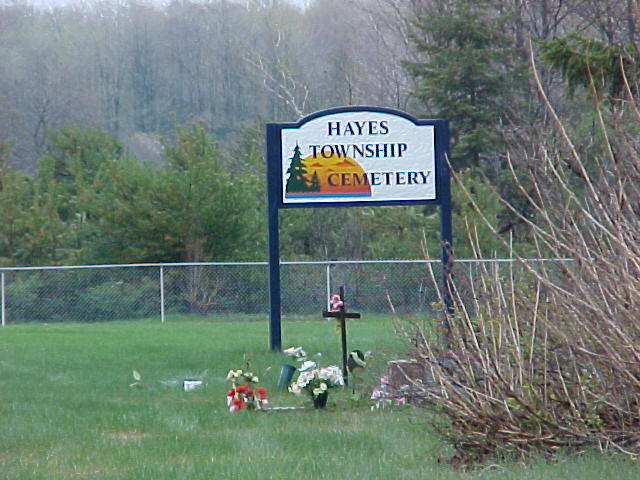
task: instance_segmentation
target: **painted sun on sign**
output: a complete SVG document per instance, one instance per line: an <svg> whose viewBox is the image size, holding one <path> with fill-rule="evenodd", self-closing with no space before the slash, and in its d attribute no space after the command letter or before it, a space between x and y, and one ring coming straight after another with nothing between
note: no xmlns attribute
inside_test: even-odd
<svg viewBox="0 0 640 480"><path fill-rule="evenodd" d="M313 116L309 119L282 129L280 152L283 203L292 205L371 202L435 200L436 196L434 127L390 112L360 110L353 112L340 112Z"/></svg>
<svg viewBox="0 0 640 480"><path fill-rule="evenodd" d="M303 157L299 145L295 146L288 171L288 177L285 189L285 197L290 198L339 197L371 197L371 187L369 178L362 167L353 159L339 152L332 152L327 155L310 155Z"/></svg>

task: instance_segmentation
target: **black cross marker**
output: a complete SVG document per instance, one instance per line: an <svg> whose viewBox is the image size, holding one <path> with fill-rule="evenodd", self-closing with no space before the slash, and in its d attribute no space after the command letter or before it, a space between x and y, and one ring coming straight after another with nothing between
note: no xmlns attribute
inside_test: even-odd
<svg viewBox="0 0 640 480"><path fill-rule="evenodd" d="M325 311L322 314L324 318L335 318L339 320L341 333L342 355L343 364L342 368L345 385L349 384L348 383L347 356L346 319L354 319L361 318L360 313L351 313L346 311L344 297L344 286L339 287L339 296L342 303L338 311L333 312Z"/></svg>

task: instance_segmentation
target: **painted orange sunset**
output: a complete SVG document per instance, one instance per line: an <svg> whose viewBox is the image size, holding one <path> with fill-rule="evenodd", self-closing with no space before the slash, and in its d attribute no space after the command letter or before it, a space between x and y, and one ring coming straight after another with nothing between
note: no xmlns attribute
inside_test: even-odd
<svg viewBox="0 0 640 480"><path fill-rule="evenodd" d="M328 156L313 156L301 157L299 148L296 147L288 173L288 178L284 195L291 198L335 196L345 197L354 196L371 196L371 187L367 179L365 171L356 161L347 156L335 154Z"/></svg>

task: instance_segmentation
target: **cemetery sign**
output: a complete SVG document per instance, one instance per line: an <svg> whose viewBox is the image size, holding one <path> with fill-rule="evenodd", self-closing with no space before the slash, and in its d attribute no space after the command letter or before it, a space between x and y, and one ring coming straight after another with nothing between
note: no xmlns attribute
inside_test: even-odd
<svg viewBox="0 0 640 480"><path fill-rule="evenodd" d="M281 166L282 204L302 204L420 200L436 200L434 124L420 125L405 117L378 111L350 111L330 114L314 118L298 126L286 126L282 128L281 141Z"/></svg>
<svg viewBox="0 0 640 480"><path fill-rule="evenodd" d="M281 348L280 325L281 310L280 297L280 270L278 212L280 208L313 207L328 207L417 204L436 204L440 206L440 237L442 244L442 263L446 266L450 264L451 232L450 178L446 157L449 141L448 120L419 120L401 111L378 107L356 106L335 108L314 113L295 123L270 123L266 125L269 283L270 307L270 346L273 351ZM444 288L445 305L451 307ZM443 278L449 274L444 268Z"/></svg>

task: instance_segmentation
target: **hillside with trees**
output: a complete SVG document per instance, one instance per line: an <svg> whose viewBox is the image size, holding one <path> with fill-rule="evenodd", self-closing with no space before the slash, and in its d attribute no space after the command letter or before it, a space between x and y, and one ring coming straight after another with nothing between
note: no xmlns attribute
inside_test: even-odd
<svg viewBox="0 0 640 480"><path fill-rule="evenodd" d="M529 40L539 61L541 85L588 157L601 147L593 139L597 118L593 115L590 78L598 78L594 89L614 109L621 108L622 66L632 91L637 93L638 14L635 0L526 1L410 0L314 0L305 8L274 0L173 1L166 4L110 0L43 8L17 2L0 6L0 263L9 265L192 260L261 260L265 256L263 126L265 121L292 121L321 108L361 104L399 108L421 118L450 118L452 127L451 163L468 187L484 203L492 227L479 223L476 231L488 255L506 250L490 233L491 227L525 247L532 239L523 218L535 215L531 203L509 176L508 155L515 170L527 172L532 144L555 133L530 75ZM437 220L434 209L414 207L364 208L283 212L282 235L286 258L417 258L437 254ZM461 190L455 190L455 230L460 233L475 215ZM467 237L458 234L455 247L458 257L474 255ZM514 210L499 204L498 194L509 200ZM322 228L329 222L339 228Z"/></svg>

